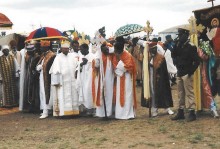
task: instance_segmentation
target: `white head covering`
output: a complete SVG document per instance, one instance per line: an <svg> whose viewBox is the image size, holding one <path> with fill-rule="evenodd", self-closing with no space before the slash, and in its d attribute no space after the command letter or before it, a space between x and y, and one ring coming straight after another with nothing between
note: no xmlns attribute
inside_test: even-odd
<svg viewBox="0 0 220 149"><path fill-rule="evenodd" d="M5 49L9 49L9 46L7 45L3 45L1 50L0 51L0 56L4 55L3 54L2 50Z"/></svg>
<svg viewBox="0 0 220 149"><path fill-rule="evenodd" d="M10 49L8 45L3 45L1 51L4 49L8 49L9 50Z"/></svg>
<svg viewBox="0 0 220 149"><path fill-rule="evenodd" d="M68 41L62 41L61 44L61 48L70 48L70 42Z"/></svg>

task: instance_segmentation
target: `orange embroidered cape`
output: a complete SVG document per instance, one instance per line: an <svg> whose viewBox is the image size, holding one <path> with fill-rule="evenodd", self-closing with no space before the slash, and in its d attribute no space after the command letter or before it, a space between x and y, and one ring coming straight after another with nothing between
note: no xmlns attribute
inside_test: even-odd
<svg viewBox="0 0 220 149"><path fill-rule="evenodd" d="M130 73L133 81L133 96L134 104L134 108L137 108L136 93L136 87L135 89L136 85L135 86L136 78L136 66L135 61L133 57L130 53L125 50L121 53L120 59L124 64L125 69ZM121 107L123 107L125 103L125 74L122 74L124 75L120 77L120 103ZM116 69L116 67L119 61L117 59L115 55L113 58L113 68Z"/></svg>
<svg viewBox="0 0 220 149"><path fill-rule="evenodd" d="M93 104L94 102L96 106L101 106L101 98L100 100L101 95L101 91L100 88L101 90L100 82L101 84L100 80L101 82L100 77L101 79L99 69L98 70L95 66L95 62L93 59L92 66L93 70L92 75L92 88ZM111 54L107 56L103 54L102 53L103 68L104 66L103 70L104 68L104 76L106 72L107 62L108 58L111 62L112 60L114 55L112 54ZM98 75L98 84L97 93L96 95L95 83L95 79ZM115 95L115 93L113 96L114 99Z"/></svg>

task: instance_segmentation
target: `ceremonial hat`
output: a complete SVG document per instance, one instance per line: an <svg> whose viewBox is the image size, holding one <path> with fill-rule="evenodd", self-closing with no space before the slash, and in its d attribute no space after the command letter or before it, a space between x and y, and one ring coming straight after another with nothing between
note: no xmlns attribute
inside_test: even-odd
<svg viewBox="0 0 220 149"><path fill-rule="evenodd" d="M153 42L158 42L158 39L157 38L153 38L152 41Z"/></svg>
<svg viewBox="0 0 220 149"><path fill-rule="evenodd" d="M183 25L177 28L178 30L178 34L181 33L189 33L190 29L190 26L188 25Z"/></svg>
<svg viewBox="0 0 220 149"><path fill-rule="evenodd" d="M70 48L70 42L66 40L63 40L61 43L61 48Z"/></svg>
<svg viewBox="0 0 220 149"><path fill-rule="evenodd" d="M179 30L180 29L189 31L190 30L190 26L187 24L185 25L179 26L177 29Z"/></svg>
<svg viewBox="0 0 220 149"><path fill-rule="evenodd" d="M42 40L40 41L41 47L49 47L50 45L50 41L48 40Z"/></svg>
<svg viewBox="0 0 220 149"><path fill-rule="evenodd" d="M35 46L32 44L30 44L26 46L27 51L34 51L35 50Z"/></svg>
<svg viewBox="0 0 220 149"><path fill-rule="evenodd" d="M166 40L168 40L172 39L171 35L167 35L165 36Z"/></svg>
<svg viewBox="0 0 220 149"><path fill-rule="evenodd" d="M153 48L157 46L157 42L151 42L147 45L149 45L149 48Z"/></svg>

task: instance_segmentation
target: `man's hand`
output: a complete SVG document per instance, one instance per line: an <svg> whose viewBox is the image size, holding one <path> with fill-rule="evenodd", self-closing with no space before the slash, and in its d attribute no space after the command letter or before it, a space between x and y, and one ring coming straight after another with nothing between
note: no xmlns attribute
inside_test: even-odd
<svg viewBox="0 0 220 149"><path fill-rule="evenodd" d="M42 65L38 65L36 68L37 72L38 71L42 70Z"/></svg>
<svg viewBox="0 0 220 149"><path fill-rule="evenodd" d="M83 65L86 65L88 61L86 58L82 58L82 62L80 64L81 68Z"/></svg>
<svg viewBox="0 0 220 149"><path fill-rule="evenodd" d="M77 79L78 70L76 70L75 73L75 79Z"/></svg>

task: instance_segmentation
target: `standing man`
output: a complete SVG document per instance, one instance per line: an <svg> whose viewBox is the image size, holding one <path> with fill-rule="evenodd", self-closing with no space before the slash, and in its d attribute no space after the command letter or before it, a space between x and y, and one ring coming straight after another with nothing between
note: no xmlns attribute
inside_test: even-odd
<svg viewBox="0 0 220 149"><path fill-rule="evenodd" d="M136 65L134 59L130 53L125 50L124 49L124 45L125 41L124 41L123 37L119 37L114 45L114 49L115 55L113 58L113 65L117 79L116 90L116 95L115 118L118 119L130 119L135 118L136 114L135 113L135 108L137 107L136 98L135 82L136 80Z"/></svg>
<svg viewBox="0 0 220 149"><path fill-rule="evenodd" d="M167 35L165 36L166 40L164 44L164 50L166 51L165 53L165 57L167 65L167 69L169 74L169 78L170 80L171 86L175 84L176 78L177 69L175 65L173 64L173 60L171 56L171 51L172 51L175 44L171 36L172 35Z"/></svg>
<svg viewBox="0 0 220 149"><path fill-rule="evenodd" d="M23 87L19 89L21 89L23 93L23 98L21 95L22 99L19 99L23 102L21 110L27 112L39 112L40 110L39 105L40 107L39 94L39 74L36 70L36 66L40 58L40 56L37 52L38 49L37 46L40 43L36 43L32 42L33 43L29 43L26 47L27 51L24 59L25 61L22 67L22 69L26 69L20 71L24 73L25 74L20 77L24 77L20 80L24 80L23 83Z"/></svg>
<svg viewBox="0 0 220 149"><path fill-rule="evenodd" d="M11 55L13 55L17 62L19 67L19 71L20 71L21 65L21 55L20 51L17 50L17 41L16 40L12 40L9 42L10 50ZM15 76L19 78L16 80L16 88L19 89L20 84L20 80L19 76ZM18 90L18 95L16 96L19 96L19 92ZM17 75L18 75L21 73L19 72Z"/></svg>
<svg viewBox="0 0 220 149"><path fill-rule="evenodd" d="M40 96L40 109L44 111L43 112L41 116L40 115L40 119L44 119L44 118L48 117L48 113L50 94L51 80L51 76L49 73L50 68L53 62L56 55L55 54L55 53L50 50L50 41L46 40L43 40L40 42L41 46L41 51L43 52L41 56L37 66L36 69L39 73L40 72L39 82L40 86L40 92L39 90Z"/></svg>
<svg viewBox="0 0 220 149"><path fill-rule="evenodd" d="M137 43L139 39L136 37L137 38L133 38L132 41L132 48L131 53L135 60L137 71L137 75L136 79L138 87L139 86L141 86L142 82L142 68L143 52L140 50L142 50L140 45L137 44Z"/></svg>
<svg viewBox="0 0 220 149"><path fill-rule="evenodd" d="M70 53L73 53L77 59L78 57L79 59L79 53L78 55L79 47L79 42L77 40L73 40L71 43L71 48L73 49L70 49Z"/></svg>
<svg viewBox="0 0 220 149"><path fill-rule="evenodd" d="M57 56L54 61L49 73L51 74L51 99L49 100L53 100L53 116L62 116L77 115L79 114L78 93L77 95L76 84L75 73L78 61L72 53L69 53L70 46L70 42L68 41L62 41L61 44L61 53L57 55Z"/></svg>
<svg viewBox="0 0 220 149"><path fill-rule="evenodd" d="M194 97L193 86L193 75L199 65L200 61L197 51L197 48L189 42L188 37L189 39L189 30L186 28L178 28L178 36L179 38L171 54L172 57L177 68L177 83L179 102L179 107L178 112L175 117L172 118L172 120L176 120L185 119L184 112L185 104L185 100L187 100L189 107L189 115L187 119L187 121L192 121L196 120L195 107L196 106Z"/></svg>
<svg viewBox="0 0 220 149"><path fill-rule="evenodd" d="M81 105L80 107L85 107L86 109L84 112L86 111L86 115L91 116L94 114L94 107L92 95L92 62L94 59L94 55L91 53L89 53L89 46L86 44L82 44L80 47L80 52L81 52L78 63L79 63L78 66L77 72L78 70L77 79L77 87L79 95L79 101ZM80 112L82 112L81 109Z"/></svg>
<svg viewBox="0 0 220 149"><path fill-rule="evenodd" d="M10 48L10 50L12 54L17 61L19 65L20 68L21 65L21 55L20 51L17 50L17 41L16 40L12 40L9 42Z"/></svg>
<svg viewBox="0 0 220 149"><path fill-rule="evenodd" d="M92 85L93 101L95 98L96 112L96 116L101 117L108 117L112 115L112 111L113 107L112 108L113 100L113 95L114 75L113 66L112 62L114 54L113 55L114 49L115 48L107 46L107 43L103 43L101 47L101 53L100 57L96 58L94 62L95 62L93 68L93 78ZM97 85L95 82L95 77L97 80Z"/></svg>
<svg viewBox="0 0 220 149"><path fill-rule="evenodd" d="M1 56L0 57L0 107L13 107L18 105L18 89L16 85L16 81L18 80L19 72L19 68L18 64L16 60L13 56L9 54L9 46L5 45L3 46L2 47L2 51L3 55Z"/></svg>
<svg viewBox="0 0 220 149"><path fill-rule="evenodd" d="M165 52L163 48L156 42L151 42L150 44L149 42L149 47L150 63L149 67L150 77L150 86L152 98L152 116L155 117L158 115L158 108L164 108L166 112L170 115L174 114L174 112L169 108L172 107L173 107L173 102L170 85L169 80L168 72L167 68L167 64L164 56L165 54Z"/></svg>

